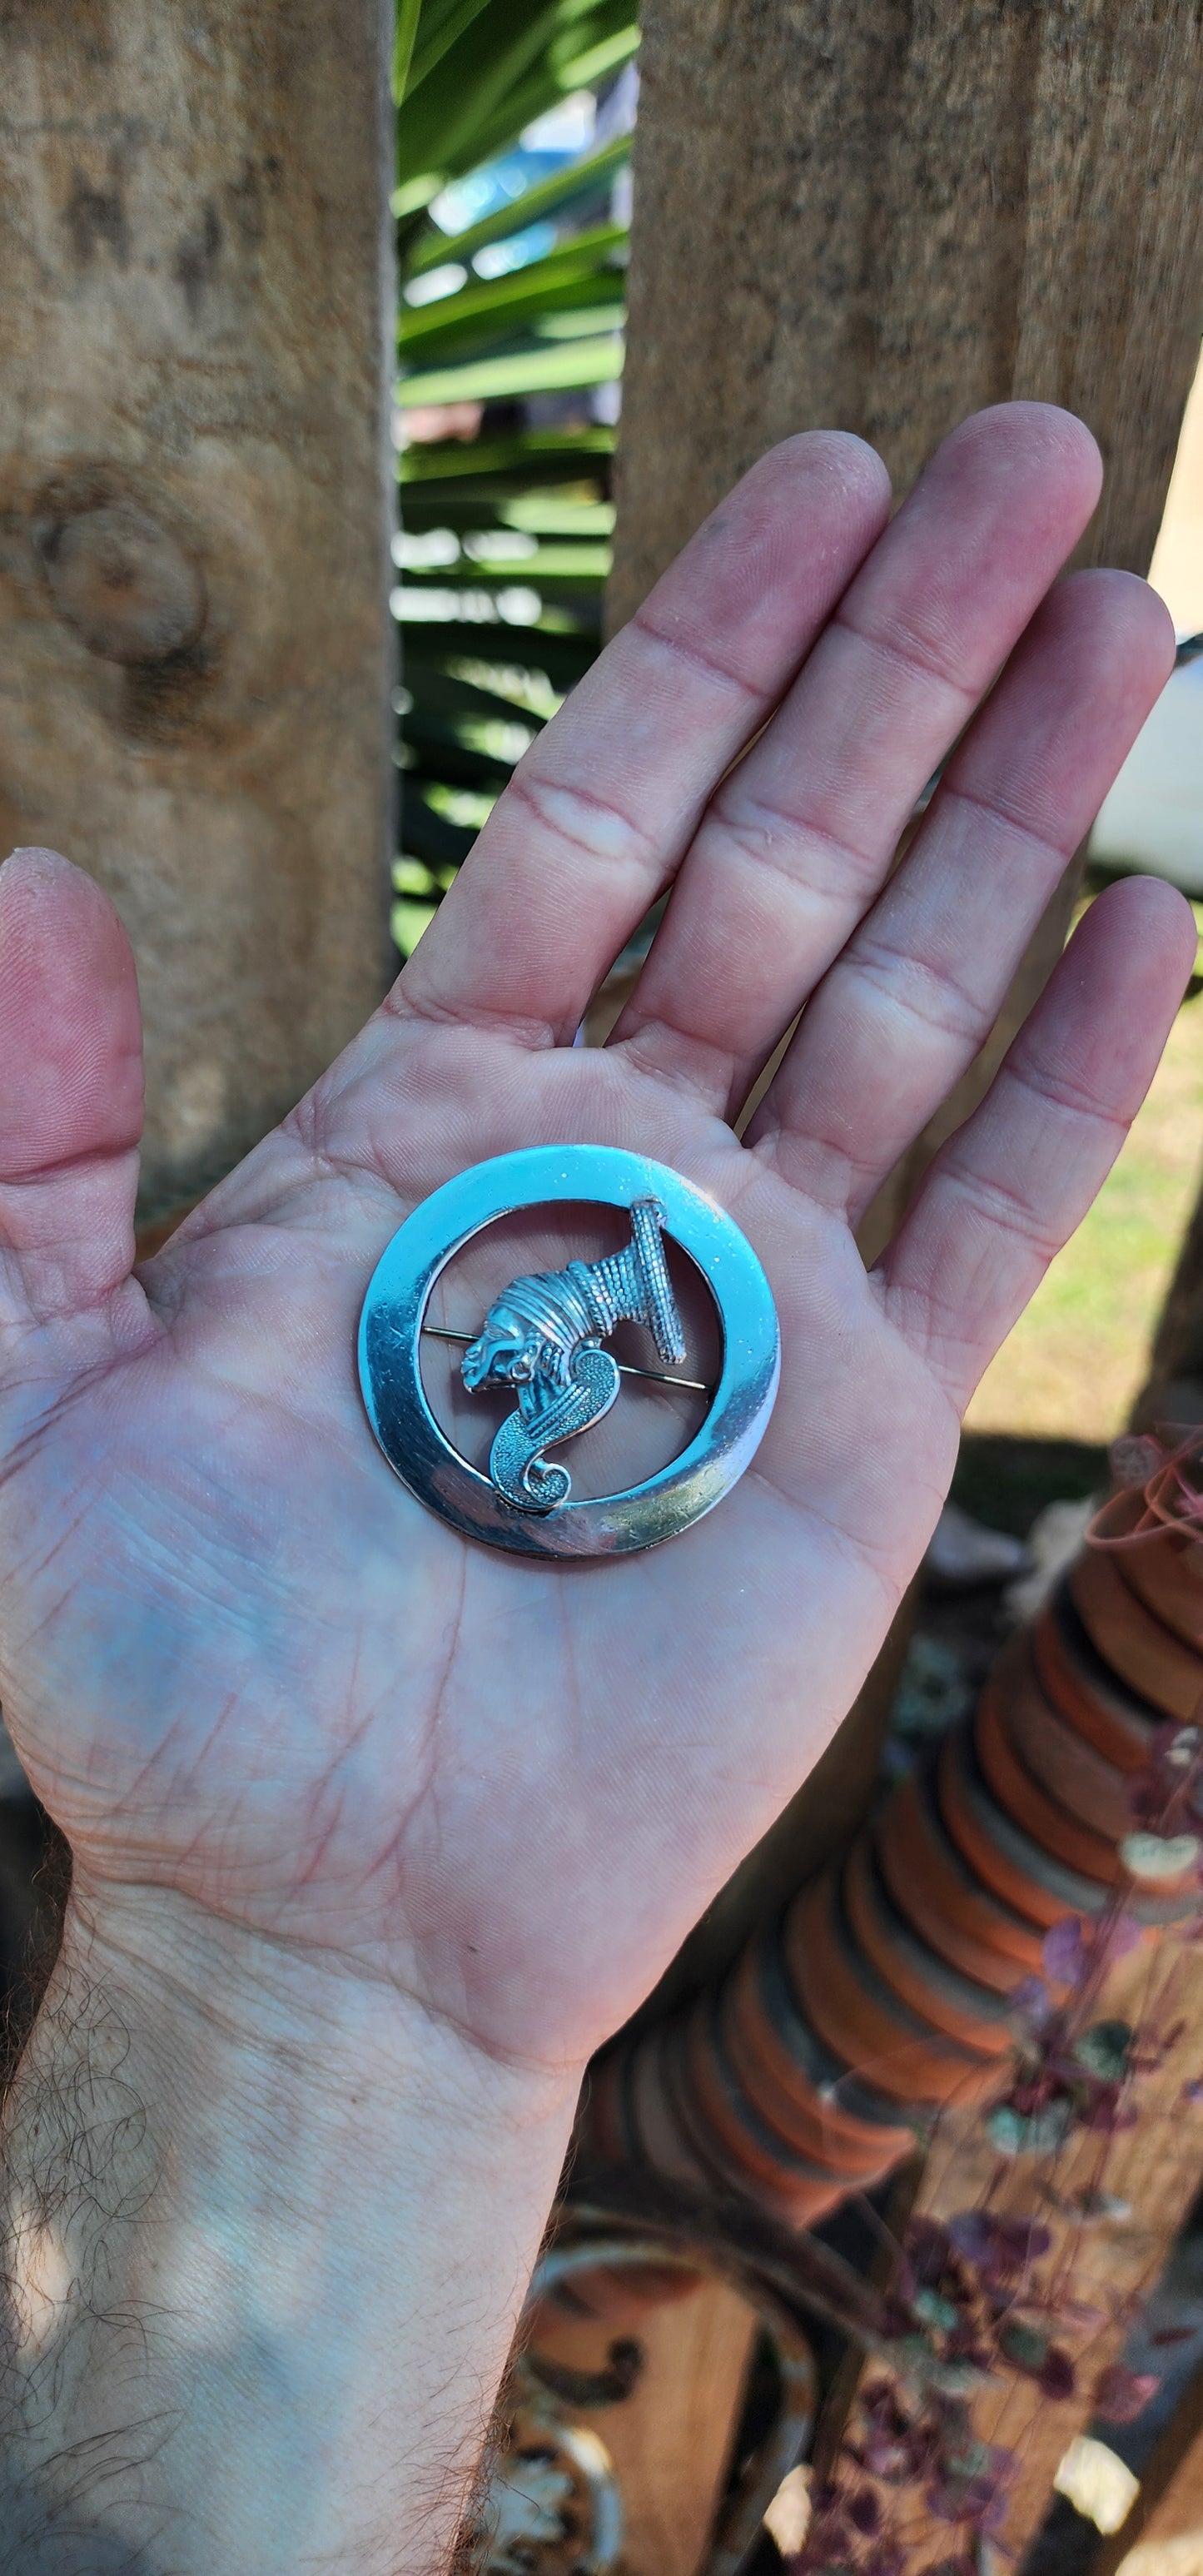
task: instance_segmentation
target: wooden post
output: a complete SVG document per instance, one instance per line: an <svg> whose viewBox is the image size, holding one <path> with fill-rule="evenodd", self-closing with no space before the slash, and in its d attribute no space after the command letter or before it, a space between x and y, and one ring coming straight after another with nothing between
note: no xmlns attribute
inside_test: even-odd
<svg viewBox="0 0 1203 2576"><path fill-rule="evenodd" d="M149 1214L195 1195L286 1109L378 999L387 979L391 633L387 601L392 477L386 418L394 326L387 199L391 154L384 0L197 0L34 3L5 14L0 85L0 339L0 842L53 842L97 875L115 897L137 950L146 1018L149 1086L143 1201Z"/></svg>
<svg viewBox="0 0 1203 2576"><path fill-rule="evenodd" d="M613 2407L569 2409L572 2420L594 2431L608 2450L624 2500L623 2576L693 2576L705 2562L738 2424L757 2323L752 2309L726 2283L702 2278L687 2294L639 2317L633 2329L642 2353L641 2376L632 2398ZM544 2320L538 2336L539 2352L582 2372L603 2369L614 2333L613 2324Z"/></svg>
<svg viewBox="0 0 1203 2576"><path fill-rule="evenodd" d="M1017 395L1056 400L1081 412L1100 440L1109 473L1104 503L1084 543L1083 559L1148 568L1203 327L1203 268L1191 230L1200 185L1203 24L1188 0L1033 0L1025 7L967 0L645 0L613 611L624 617L734 478L774 439L813 426L843 426L874 442L903 492L942 437L971 408Z"/></svg>
<svg viewBox="0 0 1203 2576"><path fill-rule="evenodd" d="M1054 2325L1055 2340L1069 2349L1077 2366L1079 2389L1068 2399L1050 2404L1036 2380L1017 2373L999 2378L973 2409L975 2433L1014 2451L1020 2464L999 2540L1018 2567L1048 2512L1055 2470L1073 2438L1091 2422L1093 2390L1122 2349L1129 2312L1155 2288L1172 2245L1197 2195L1203 2156L1203 2126L1182 2090L1198 2066L1200 2033L1193 1945L1167 1933L1157 1972L1162 1978L1176 1950L1178 1967L1162 1988L1170 2003L1158 2020L1174 2033L1161 2067L1139 2083L1137 2126L1105 2145L1105 2185L1130 2216L1076 2227L1057 2212L1072 2207L1075 2192L1096 2184L1102 2165L1099 2136L1081 2131L1052 2159L1017 2159L999 2188L999 2162L979 2113L958 2113L941 2123L916 2202L916 2214L946 2219L990 2200L998 2215L1041 2216L1053 2232L1053 2250L1043 2269L1096 2321ZM1117 1968L1099 2010L1139 2021L1146 1968L1139 1959Z"/></svg>
<svg viewBox="0 0 1203 2576"><path fill-rule="evenodd" d="M1134 1408L1134 1427L1141 1428L1188 1426L1203 1417L1203 1191L1191 1216L1153 1341L1149 1379Z"/></svg>

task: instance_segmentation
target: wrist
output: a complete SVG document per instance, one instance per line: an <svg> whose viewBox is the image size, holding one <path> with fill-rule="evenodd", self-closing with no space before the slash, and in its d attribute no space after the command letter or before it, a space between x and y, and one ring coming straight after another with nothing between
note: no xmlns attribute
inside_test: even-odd
<svg viewBox="0 0 1203 2576"><path fill-rule="evenodd" d="M165 2529L171 2569L273 2576L300 2559L315 2569L433 2571L449 2549L569 2136L578 2075L502 2065L391 1986L216 1924L157 1891L74 1892L56 1973L8 2107L9 2204L17 2348L30 2362L20 2475L53 2506L62 2461L103 2461L103 2527L134 2549ZM123 2474L105 2460L119 2384ZM67 2175L73 2127L87 2189ZM46 2171L48 2138L64 2171Z"/></svg>
<svg viewBox="0 0 1203 2576"><path fill-rule="evenodd" d="M478 2118L493 2130L499 2118L525 2124L559 2116L578 2096L586 2061L551 2062L504 2055L481 2044L469 2026L432 2007L392 1974L326 1946L279 1939L226 1920L170 1888L93 1884L76 1869L67 1910L58 1970L120 2000L171 2082L176 2061L192 2075L206 2058L250 2094L261 2085L272 2100L295 2093L305 2118L344 2117L349 2093L368 2085L382 2105L392 2083L407 2112L471 2128ZM423 2087L415 2094L414 2075L420 2064Z"/></svg>

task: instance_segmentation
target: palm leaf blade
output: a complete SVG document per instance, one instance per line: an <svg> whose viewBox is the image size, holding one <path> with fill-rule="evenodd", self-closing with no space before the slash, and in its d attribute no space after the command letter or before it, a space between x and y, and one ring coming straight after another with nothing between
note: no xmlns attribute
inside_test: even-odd
<svg viewBox="0 0 1203 2576"><path fill-rule="evenodd" d="M626 130L546 171L548 157L566 154L578 109L533 133L526 128L568 94L609 82L636 50L637 34L630 0L400 0L397 216L405 292L398 319L400 452L403 526L392 605L403 645L407 688L401 695L402 851L395 873L394 935L405 954L415 945L522 752L599 651L602 595L610 560L609 472L615 441L603 390L621 375L626 221L617 219L614 183L630 157ZM446 230L447 216L484 208L474 221Z"/></svg>
<svg viewBox="0 0 1203 2576"><path fill-rule="evenodd" d="M480 249L560 213L585 194L608 187L630 156L630 136L623 134L594 154L533 185L503 207L456 234L432 233L417 246L408 264L413 276L450 259L468 263ZM428 165L423 159L412 166L424 168Z"/></svg>
<svg viewBox="0 0 1203 2576"><path fill-rule="evenodd" d="M507 356L422 372L401 379L396 389L396 400L402 408L423 408L514 398L555 390L582 390L611 381L622 375L622 343L615 332L596 338L525 350Z"/></svg>

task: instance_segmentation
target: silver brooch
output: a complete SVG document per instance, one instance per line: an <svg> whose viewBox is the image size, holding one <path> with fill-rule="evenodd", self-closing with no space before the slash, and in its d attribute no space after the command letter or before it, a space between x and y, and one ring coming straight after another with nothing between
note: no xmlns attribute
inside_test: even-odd
<svg viewBox="0 0 1203 2576"><path fill-rule="evenodd" d="M745 1237L718 1205L670 1169L614 1148L571 1146L527 1149L474 1166L431 1195L392 1238L369 1284L360 1326L360 1376L369 1419L388 1462L416 1497L461 1532L527 1555L559 1558L629 1552L677 1534L717 1503L745 1469L766 1427L779 1379L779 1338L775 1309L763 1270ZM557 1203L589 1202L626 1212L631 1236L621 1252L513 1278L501 1289L476 1332L427 1322L430 1296L442 1271L467 1242L500 1217ZM547 1455L605 1418L619 1397L624 1377L649 1377L709 1394L709 1408L699 1431L667 1466L620 1493L575 1502L569 1465ZM424 1331L464 1344L462 1379L469 1392L513 1388L518 1400L494 1434L486 1476L455 1450L431 1410L421 1376L420 1345ZM686 1340L665 1257L665 1233L690 1257L712 1295L721 1331L722 1357L716 1386L673 1373L687 1358ZM623 1367L603 1345L624 1320L643 1327L663 1368Z"/></svg>

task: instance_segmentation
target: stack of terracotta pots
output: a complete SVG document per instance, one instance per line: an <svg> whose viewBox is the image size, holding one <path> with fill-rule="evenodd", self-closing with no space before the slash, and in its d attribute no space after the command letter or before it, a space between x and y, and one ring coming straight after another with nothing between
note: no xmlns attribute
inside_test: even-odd
<svg viewBox="0 0 1203 2576"><path fill-rule="evenodd" d="M587 2139L594 2152L652 2165L665 2175L746 2192L799 2226L812 2222L850 2192L872 2183L913 2147L913 2130L941 2106L991 2097L1011 2071L1014 1988L1041 1969L1043 1937L1062 1918L1095 1915L1121 1886L1150 1926L1184 1916L1199 1900L1194 1874L1169 1883L1132 1882L1133 1789L1169 1719L1195 1721L1203 1698L1203 1544L1153 1487L1121 1496L1036 1619L1006 1647L972 1716L949 1731L932 1762L894 1787L848 1851L751 1943L719 1990L704 1993L690 2009L620 2045L594 2070Z"/></svg>

